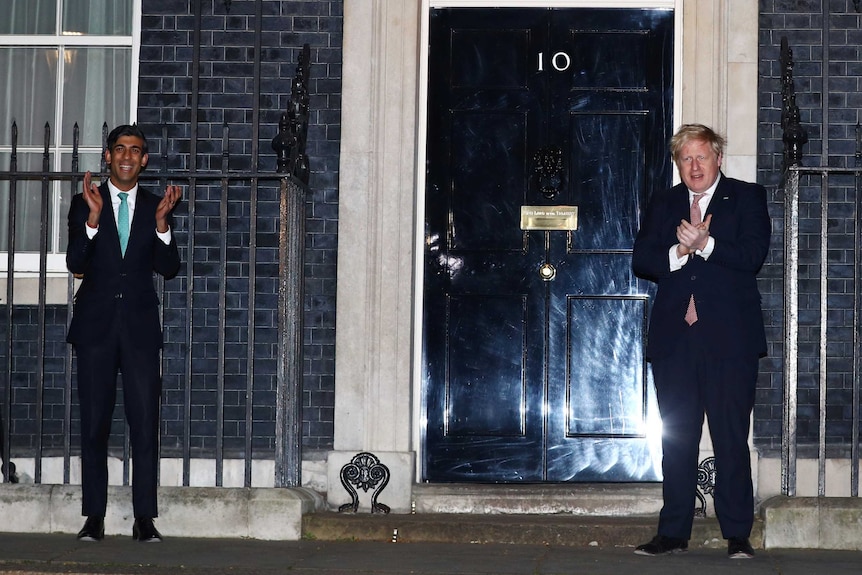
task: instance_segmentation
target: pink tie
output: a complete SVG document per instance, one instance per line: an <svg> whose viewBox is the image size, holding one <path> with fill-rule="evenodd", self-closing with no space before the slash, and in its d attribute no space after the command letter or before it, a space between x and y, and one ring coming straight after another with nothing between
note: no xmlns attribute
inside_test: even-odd
<svg viewBox="0 0 862 575"><path fill-rule="evenodd" d="M693 198L690 209L690 222L695 225L702 223L702 213L699 204L700 199L707 194L703 193L696 193ZM690 326L697 322L698 320L694 297L692 293L684 319Z"/></svg>
<svg viewBox="0 0 862 575"><path fill-rule="evenodd" d="M706 193L696 193L693 198L690 209L690 221L694 226L703 222L702 213L699 204L700 199L706 195Z"/></svg>

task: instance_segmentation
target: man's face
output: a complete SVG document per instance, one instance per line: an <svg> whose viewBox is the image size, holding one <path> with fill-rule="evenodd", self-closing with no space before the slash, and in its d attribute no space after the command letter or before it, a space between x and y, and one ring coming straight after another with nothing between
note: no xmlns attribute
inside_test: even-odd
<svg viewBox="0 0 862 575"><path fill-rule="evenodd" d="M118 189L126 191L132 189L136 184L140 173L146 165L149 156L142 151L144 143L139 137L126 135L119 137L113 147L105 152L106 163L109 164L110 180Z"/></svg>
<svg viewBox="0 0 862 575"><path fill-rule="evenodd" d="M692 192L698 193L705 192L717 179L722 159L720 155L716 155L709 143L702 140L692 140L685 144L681 149L676 161L678 170L682 181Z"/></svg>

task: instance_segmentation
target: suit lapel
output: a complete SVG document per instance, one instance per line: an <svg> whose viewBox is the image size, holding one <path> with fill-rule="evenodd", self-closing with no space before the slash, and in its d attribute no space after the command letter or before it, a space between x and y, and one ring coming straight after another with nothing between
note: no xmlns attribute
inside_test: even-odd
<svg viewBox="0 0 862 575"><path fill-rule="evenodd" d="M722 174L718 185L714 193L706 212L704 216L711 214L715 218L726 212L732 207L735 202L735 191L729 180Z"/></svg>
<svg viewBox="0 0 862 575"><path fill-rule="evenodd" d="M119 238L118 229L111 196L107 183L103 183L99 188L103 199L103 203L102 212L100 220L100 229L99 233L104 235L108 243L113 246L112 253L116 254L118 258L122 259L122 255L119 243Z"/></svg>
<svg viewBox="0 0 862 575"><path fill-rule="evenodd" d="M677 222L681 219L689 220L690 216L690 207L689 194L688 190L684 184L679 184L672 189L676 192L675 193L672 199L674 210L680 215L676 218Z"/></svg>
<svg viewBox="0 0 862 575"><path fill-rule="evenodd" d="M135 201L134 213L130 222L129 239L127 246L126 253L128 255L136 243L136 238L139 234L139 229L142 219L140 216L144 202L143 195L139 186Z"/></svg>
<svg viewBox="0 0 862 575"><path fill-rule="evenodd" d="M111 196L107 183L105 183L100 186L100 190L103 200L102 217L100 221L100 226L104 225L108 228L104 230L118 236L118 229Z"/></svg>
<svg viewBox="0 0 862 575"><path fill-rule="evenodd" d="M710 234L717 238L725 237L731 227L736 220L735 210L737 201L737 188L732 182L722 174L721 178L706 213L712 215L712 219L710 225Z"/></svg>
<svg viewBox="0 0 862 575"><path fill-rule="evenodd" d="M154 233L155 225L153 217L157 203L153 203L156 196L151 195L139 186L136 197L134 213L130 227L130 234L126 254L128 255L130 251L140 244L142 239Z"/></svg>

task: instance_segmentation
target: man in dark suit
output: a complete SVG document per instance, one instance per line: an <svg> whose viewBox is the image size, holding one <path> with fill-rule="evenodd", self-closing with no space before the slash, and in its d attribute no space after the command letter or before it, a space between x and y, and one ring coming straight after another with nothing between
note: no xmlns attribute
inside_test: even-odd
<svg viewBox="0 0 862 575"><path fill-rule="evenodd" d="M669 143L682 183L652 197L634 246L632 267L637 275L657 282L658 288L651 314L646 354L651 362L662 424L663 469L663 506L655 539L636 548L640 555L655 555L685 551L690 538L695 506L699 443L705 413L708 421L716 460L715 509L731 558L750 558L754 553L749 540L753 520L754 506L749 450L747 440L754 401L759 358L766 354L766 340L756 276L768 253L771 229L764 187L725 177L720 171L725 141L708 126L691 124L682 126Z"/></svg>
<svg viewBox="0 0 862 575"><path fill-rule="evenodd" d="M138 127L126 125L115 128L108 137L105 159L109 167L109 180L97 187L86 172L82 193L73 196L68 217L69 241L66 260L69 271L84 278L75 296L73 315L66 340L74 346L77 359L77 377L81 422L82 482L82 514L88 517L77 539L94 542L103 539L108 483L108 442L116 396L118 372L122 373L125 415L129 426L133 465L132 483L134 516L133 537L142 542L156 542L162 539L152 520L157 516L157 492L159 412L161 389L160 356L162 341L158 299L153 282L154 271L169 279L177 274L180 264L177 246L170 228L170 214L182 194L178 186L168 186L162 198L138 188L138 177L148 161L146 137Z"/></svg>

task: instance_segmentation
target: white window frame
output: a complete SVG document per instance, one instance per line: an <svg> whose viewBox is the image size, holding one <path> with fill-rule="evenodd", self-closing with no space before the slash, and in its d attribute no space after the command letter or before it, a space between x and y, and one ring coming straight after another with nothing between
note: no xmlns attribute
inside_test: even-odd
<svg viewBox="0 0 862 575"><path fill-rule="evenodd" d="M62 171L62 157L72 153L72 145L59 145L58 130L62 126L65 64L63 56L64 49L83 47L131 47L131 62L129 83L130 95L128 123L134 123L137 117L142 15L142 0L132 0L132 27L130 36L82 35L63 34L58 32L62 22L63 1L56 2L56 28L53 34L11 35L0 35L0 47L33 47L58 48L57 85L57 103L51 123L52 139L49 148L51 158L50 171ZM36 252L16 252L13 265L15 277L25 278L38 276L40 268L40 254ZM61 227L66 225L66 214L60 213L60 187L68 182L53 182L52 204L53 226L51 233L51 246L56 245ZM65 247L61 245L59 253L49 252L47 256L47 273L53 277L65 277L68 273L65 261ZM26 146L17 145L18 154L43 154L45 145L41 144ZM0 251L0 276L5 277L8 271L8 251ZM78 150L79 156L86 154L102 154L101 146L80 146ZM11 146L0 146L0 153L11 153ZM0 126L1 130L9 130L12 126Z"/></svg>

